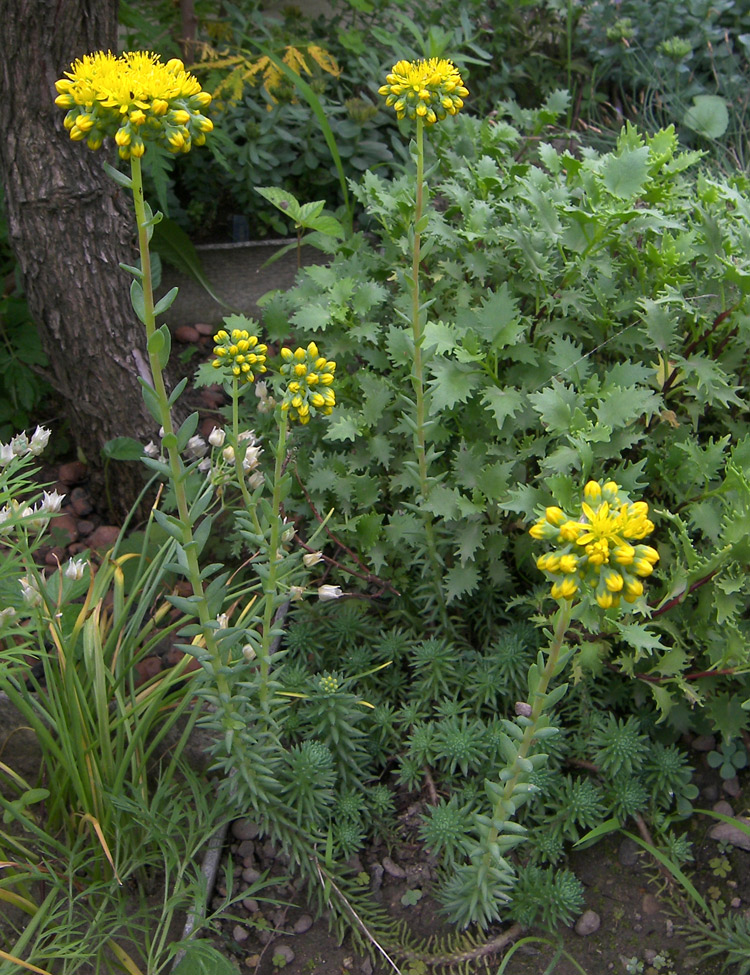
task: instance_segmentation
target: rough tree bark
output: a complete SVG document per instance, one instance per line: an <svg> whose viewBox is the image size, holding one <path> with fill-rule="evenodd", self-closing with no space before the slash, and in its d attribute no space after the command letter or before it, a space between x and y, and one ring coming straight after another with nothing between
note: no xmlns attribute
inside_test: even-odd
<svg viewBox="0 0 750 975"><path fill-rule="evenodd" d="M111 146L95 153L70 140L63 126L63 112L54 105L54 83L76 58L96 50L116 50L117 0L0 0L0 178L3 182L10 239L22 273L29 306L51 364L48 379L63 401L73 438L95 470L100 464L101 445L115 436L128 435L142 440L155 439L156 425L144 407L137 378L145 361L145 337L129 301L129 275L118 267L119 262L135 263L133 215L126 194L103 171L102 162L111 158ZM143 483L140 465L121 465L111 485L116 516L125 512Z"/></svg>

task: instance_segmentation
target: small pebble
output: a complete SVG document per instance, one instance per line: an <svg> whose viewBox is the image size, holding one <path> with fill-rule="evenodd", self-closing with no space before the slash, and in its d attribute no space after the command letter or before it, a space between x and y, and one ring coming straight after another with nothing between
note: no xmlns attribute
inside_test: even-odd
<svg viewBox="0 0 750 975"><path fill-rule="evenodd" d="M260 964L261 956L258 954L252 954L254 955L247 956L244 960L245 966L251 969L256 970Z"/></svg>
<svg viewBox="0 0 750 975"><path fill-rule="evenodd" d="M695 751L704 752L709 752L715 749L716 743L715 735L700 735L693 739L691 746Z"/></svg>
<svg viewBox="0 0 750 975"><path fill-rule="evenodd" d="M741 789L737 776L723 781L722 786L723 791L731 797L734 798L740 795Z"/></svg>
<svg viewBox="0 0 750 975"><path fill-rule="evenodd" d="M280 956L284 958L286 964L290 964L295 958L295 954L292 948L288 945L284 943L279 943L273 947L273 956L275 957Z"/></svg>
<svg viewBox="0 0 750 975"><path fill-rule="evenodd" d="M744 850L750 851L750 835L738 826L729 823L719 822L709 831L709 836L718 842L727 843ZM750 827L750 820L742 817L737 817L738 822Z"/></svg>
<svg viewBox="0 0 750 975"><path fill-rule="evenodd" d="M87 472L87 466L79 461L71 461L61 465L58 471L58 478L63 484L68 486L79 483L85 479Z"/></svg>
<svg viewBox="0 0 750 975"><path fill-rule="evenodd" d="M709 803L716 802L719 796L718 786L713 782L708 784L701 790L701 794L705 802Z"/></svg>
<svg viewBox="0 0 750 975"><path fill-rule="evenodd" d="M53 568L57 568L65 559L65 549L59 546L55 546L47 552L45 559L45 564Z"/></svg>
<svg viewBox="0 0 750 975"><path fill-rule="evenodd" d="M79 532L76 519L71 514L61 514L50 520L49 531L51 538L63 544L69 544L77 541L79 536Z"/></svg>
<svg viewBox="0 0 750 975"><path fill-rule="evenodd" d="M740 897L734 897L730 902L730 906L735 909L738 909L741 905L742 902Z"/></svg>
<svg viewBox="0 0 750 975"><path fill-rule="evenodd" d="M733 817L734 815L733 807L725 800L720 800L712 806L712 810L715 812L726 816Z"/></svg>
<svg viewBox="0 0 750 975"><path fill-rule="evenodd" d="M161 660L157 657L151 656L138 661L134 665L137 675L135 685L138 686L161 672L162 666Z"/></svg>
<svg viewBox="0 0 750 975"><path fill-rule="evenodd" d="M70 493L70 505L76 515L82 517L91 513L93 506L86 490L80 487L74 487Z"/></svg>
<svg viewBox="0 0 750 975"><path fill-rule="evenodd" d="M90 535L95 530L96 526L93 521L86 519L78 519L78 527L79 535L84 537Z"/></svg>
<svg viewBox="0 0 750 975"><path fill-rule="evenodd" d="M584 937L595 933L599 928L601 924L600 916L594 911L589 909L582 914L576 922L574 930L579 936Z"/></svg>
<svg viewBox="0 0 750 975"><path fill-rule="evenodd" d="M646 893L643 897L641 905L642 913L647 916L656 914L661 910L660 905L656 897L650 893Z"/></svg>
<svg viewBox="0 0 750 975"><path fill-rule="evenodd" d="M313 918L308 914L302 914L296 921L293 926L293 930L295 934L302 934L309 930L313 924Z"/></svg>
<svg viewBox="0 0 750 975"><path fill-rule="evenodd" d="M195 323L194 327L199 334L204 335L213 336L217 330L216 326L206 323Z"/></svg>
<svg viewBox="0 0 750 975"><path fill-rule="evenodd" d="M242 880L248 884L252 884L258 881L261 876L261 872L255 867L247 867L242 870Z"/></svg>
<svg viewBox="0 0 750 975"><path fill-rule="evenodd" d="M250 913L253 914L258 913L259 909L259 904L257 900L253 898L246 898L241 901L243 907Z"/></svg>
<svg viewBox="0 0 750 975"><path fill-rule="evenodd" d="M198 342L200 338L200 334L197 329L189 325L182 325L175 328L173 333L176 340L179 342L186 344L193 344Z"/></svg>
<svg viewBox="0 0 750 975"><path fill-rule="evenodd" d="M406 871L400 866L394 862L391 858L386 856L382 861L383 870L393 878L402 879L406 877Z"/></svg>
<svg viewBox="0 0 750 975"><path fill-rule="evenodd" d="M231 832L235 839L239 840L254 839L259 834L259 827L252 820L246 819L239 819L232 822Z"/></svg>
<svg viewBox="0 0 750 975"><path fill-rule="evenodd" d="M92 533L88 540L90 547L96 549L109 549L115 544L120 534L120 530L117 526L101 525Z"/></svg>
<svg viewBox="0 0 750 975"><path fill-rule="evenodd" d="M241 943L247 940L249 936L249 931L240 925L235 925L232 932L233 938L236 943Z"/></svg>
<svg viewBox="0 0 750 975"><path fill-rule="evenodd" d="M236 852L237 856L241 859L251 858L254 853L254 845L253 841L248 839L249 840L244 840L239 843ZM252 864L245 864L245 866L249 866Z"/></svg>
<svg viewBox="0 0 750 975"><path fill-rule="evenodd" d="M360 966L360 972L364 975L372 975L373 971L373 967L372 963L369 959L365 959Z"/></svg>
<svg viewBox="0 0 750 975"><path fill-rule="evenodd" d="M639 856L640 848L636 842L626 837L620 844L618 850L618 860L621 865L627 867L632 867L639 863Z"/></svg>

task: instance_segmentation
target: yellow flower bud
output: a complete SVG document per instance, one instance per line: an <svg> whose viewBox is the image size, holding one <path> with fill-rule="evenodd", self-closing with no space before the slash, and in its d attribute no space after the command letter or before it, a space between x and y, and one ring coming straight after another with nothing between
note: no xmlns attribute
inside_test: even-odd
<svg viewBox="0 0 750 975"><path fill-rule="evenodd" d="M608 609L619 605L619 597L606 590L596 594L596 601L601 608Z"/></svg>
<svg viewBox="0 0 750 975"><path fill-rule="evenodd" d="M608 590L614 593L621 591L624 583L623 576L619 573L615 571L610 571L606 573L603 573L602 577Z"/></svg>
<svg viewBox="0 0 750 975"><path fill-rule="evenodd" d="M576 571L578 563L578 558L572 554L567 554L560 557L559 564L559 570L564 573L570 575Z"/></svg>
<svg viewBox="0 0 750 975"><path fill-rule="evenodd" d="M556 527L561 525L566 519L565 513L559 507L552 506L545 508L545 517L548 522Z"/></svg>
<svg viewBox="0 0 750 975"><path fill-rule="evenodd" d="M625 542L624 544L615 548L612 555L614 561L623 566L632 564L635 557L635 548Z"/></svg>
<svg viewBox="0 0 750 975"><path fill-rule="evenodd" d="M601 487L598 482L591 480L585 485L583 493L584 497L591 505L595 506L600 503L602 495Z"/></svg>
<svg viewBox="0 0 750 975"><path fill-rule="evenodd" d="M570 542L575 541L584 529L584 525L582 523L569 520L560 526L559 536L561 541L566 542Z"/></svg>
<svg viewBox="0 0 750 975"><path fill-rule="evenodd" d="M637 579L628 579L625 584L624 598L628 602L632 602L643 594L644 590L643 584Z"/></svg>
<svg viewBox="0 0 750 975"><path fill-rule="evenodd" d="M639 557L648 560L651 564L655 564L659 559L659 553L652 547L644 545L640 545L637 550Z"/></svg>

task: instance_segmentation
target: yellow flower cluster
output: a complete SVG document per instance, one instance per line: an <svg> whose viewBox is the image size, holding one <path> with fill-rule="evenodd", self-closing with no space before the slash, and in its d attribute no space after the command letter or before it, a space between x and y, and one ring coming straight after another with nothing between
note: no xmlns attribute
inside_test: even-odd
<svg viewBox="0 0 750 975"><path fill-rule="evenodd" d="M266 361L267 345L258 344L258 337L250 334L246 329L234 328L229 332L222 328L214 336L215 346L213 352L216 357L211 364L217 369L222 368L229 374L239 380L240 384L254 382L255 373L266 373Z"/></svg>
<svg viewBox="0 0 750 975"><path fill-rule="evenodd" d="M423 118L428 125L444 119L448 115L455 115L463 106L463 98L469 94L458 71L451 61L435 58L413 62L403 60L395 64L386 79L386 84L379 88L379 94L386 97L386 105L393 107L399 119L407 117L412 120L418 117Z"/></svg>
<svg viewBox="0 0 750 975"><path fill-rule="evenodd" d="M211 103L211 94L202 90L196 78L186 70L178 58L163 64L158 55L148 52L129 52L118 57L109 52L96 52L74 62L64 78L56 82L57 97L55 103L67 111L64 124L73 141L84 141L93 150L99 149L106 137L114 137L121 158L142 157L148 142L161 144L172 153L188 152L193 145L203 145L214 124L201 112Z"/></svg>
<svg viewBox="0 0 750 975"><path fill-rule="evenodd" d="M572 517L556 506L547 507L544 515L529 530L534 539L554 543L555 549L539 557L536 564L552 581L551 594L555 599L574 599L578 591L587 589L592 592L599 606L605 609L618 606L622 597L628 603L633 603L643 594L644 588L641 579L650 575L659 557L658 551L648 545L637 544L655 529L648 517L648 504L642 501L630 503L619 498L620 487L613 481L604 482L589 481L584 488L580 513Z"/></svg>
<svg viewBox="0 0 750 975"><path fill-rule="evenodd" d="M311 414L319 413L326 416L331 414L335 401L335 394L332 387L336 363L321 356L315 343L311 342L306 348L298 348L293 352L287 348L281 348L281 355L284 361L280 370L288 380L282 403L282 409L289 412L290 418L304 424L309 422Z"/></svg>

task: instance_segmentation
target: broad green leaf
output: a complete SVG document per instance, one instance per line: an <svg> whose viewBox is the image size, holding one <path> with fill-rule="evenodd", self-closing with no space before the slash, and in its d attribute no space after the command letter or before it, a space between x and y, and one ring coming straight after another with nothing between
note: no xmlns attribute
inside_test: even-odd
<svg viewBox="0 0 750 975"><path fill-rule="evenodd" d="M121 436L108 441L102 446L102 453L104 457L110 460L127 461L139 460L144 456L142 443L132 438L125 436Z"/></svg>
<svg viewBox="0 0 750 975"><path fill-rule="evenodd" d="M683 117L682 122L685 126L707 139L717 139L724 135L729 125L729 115L726 100L718 95L699 95L694 97L692 107L688 108Z"/></svg>
<svg viewBox="0 0 750 975"><path fill-rule="evenodd" d="M299 222L301 215L301 208L300 204L292 193L277 187L256 187L253 189L288 217L295 222ZM324 202L320 200L320 209L322 210Z"/></svg>

